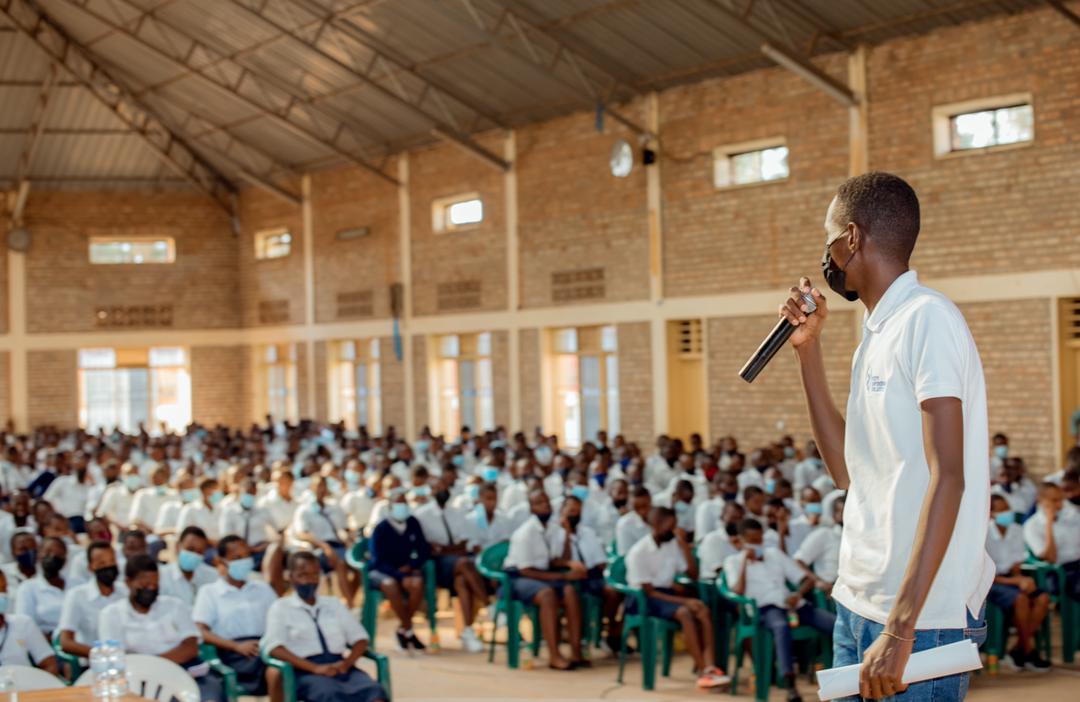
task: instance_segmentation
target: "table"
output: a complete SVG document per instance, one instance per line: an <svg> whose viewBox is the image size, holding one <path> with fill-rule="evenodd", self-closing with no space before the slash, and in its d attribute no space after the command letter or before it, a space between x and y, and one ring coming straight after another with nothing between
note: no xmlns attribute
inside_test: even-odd
<svg viewBox="0 0 1080 702"><path fill-rule="evenodd" d="M92 689L88 686L78 686L34 691L18 691L18 702L93 702ZM120 702L146 702L144 698L129 694L121 698Z"/></svg>

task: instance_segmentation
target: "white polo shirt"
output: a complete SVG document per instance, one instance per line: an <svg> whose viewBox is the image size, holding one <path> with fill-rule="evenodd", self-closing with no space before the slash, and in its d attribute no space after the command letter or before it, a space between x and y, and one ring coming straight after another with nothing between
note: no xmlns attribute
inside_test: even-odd
<svg viewBox="0 0 1080 702"><path fill-rule="evenodd" d="M965 487L950 542L916 624L917 629L963 628L967 625L966 610L977 615L994 578L994 565L984 549L990 490L986 393L979 353L962 314L945 296L919 284L914 270L898 276L864 322L864 336L853 357L850 390L846 413L845 458L851 484L846 497L838 579L832 597L857 615L885 624L910 560L921 507L931 478L923 442L921 402L931 398L956 397L962 401Z"/></svg>
<svg viewBox="0 0 1080 702"><path fill-rule="evenodd" d="M126 601L129 595L128 590L122 582L116 582L112 594L108 596L103 595L96 580L91 580L66 591L57 628L58 631L73 631L76 642L88 645L99 639L99 625L100 613L106 606L119 601Z"/></svg>
<svg viewBox="0 0 1080 702"><path fill-rule="evenodd" d="M146 614L135 611L127 599L117 601L106 606L101 612L99 619L99 636L103 639L117 641L127 652L157 656L176 647L185 640L191 638L201 640L200 633L194 622L190 606L173 597L160 594ZM188 669L189 674L196 678L207 673L209 667L204 663Z"/></svg>
<svg viewBox="0 0 1080 702"><path fill-rule="evenodd" d="M31 618L44 633L50 633L55 630L59 621L64 598L64 590L50 583L40 574L20 585L15 595L15 613L26 615Z"/></svg>
<svg viewBox="0 0 1080 702"><path fill-rule="evenodd" d="M831 583L835 582L838 571L840 547L842 539L842 528L838 525L823 526L815 527L803 541L793 556L796 560L800 561L813 569L816 576L822 580Z"/></svg>
<svg viewBox="0 0 1080 702"><path fill-rule="evenodd" d="M700 578L705 579L713 579L718 578L727 557L738 553L725 529L719 528L708 533L697 547L697 553L699 560Z"/></svg>
<svg viewBox="0 0 1080 702"><path fill-rule="evenodd" d="M216 635L231 640L260 637L265 633L267 613L278 596L268 584L260 580L249 580L238 589L223 577L200 588L196 596L193 611L194 620L207 626Z"/></svg>
<svg viewBox="0 0 1080 702"><path fill-rule="evenodd" d="M770 605L787 609L787 598L793 594L787 587L787 583L798 584L807 576L791 557L776 548L765 547L761 559L746 564L744 595L754 600L759 607ZM746 559L746 551L741 551L726 558L723 568L729 587L736 585Z"/></svg>
<svg viewBox="0 0 1080 702"><path fill-rule="evenodd" d="M506 569L516 568L520 570L529 569L548 570L553 559L562 554L554 554L551 548L549 534L558 524L554 514L549 520L546 528L535 515L531 515L521 526L516 529L510 539L508 550L504 563Z"/></svg>
<svg viewBox="0 0 1080 702"><path fill-rule="evenodd" d="M76 475L69 474L57 477L46 490L42 498L51 504L56 511L68 518L79 516L83 516L86 510L89 491L89 486L79 480Z"/></svg>
<svg viewBox="0 0 1080 702"><path fill-rule="evenodd" d="M1056 547L1057 557L1056 564L1063 564L1080 560L1080 516L1074 510L1062 509L1057 515L1052 528ZM1037 557L1045 551L1047 545L1046 532L1047 518L1041 507L1023 524L1023 532L1027 546Z"/></svg>
<svg viewBox="0 0 1080 702"><path fill-rule="evenodd" d="M581 562L588 570L603 565L607 562L607 555L600 539L594 530L580 523L571 537L571 543L570 560ZM566 531L559 523L548 530L547 534L550 550L555 558L560 557L564 551L567 535Z"/></svg>
<svg viewBox="0 0 1080 702"><path fill-rule="evenodd" d="M625 559L627 584L634 588L640 588L647 583L656 588L671 588L676 576L687 569L688 565L677 540L673 539L662 544L658 544L651 534L646 538L640 539L628 552Z"/></svg>
<svg viewBox="0 0 1080 702"><path fill-rule="evenodd" d="M643 520L637 512L631 510L620 517L616 523L615 532L616 551L620 555L626 555L633 546L642 539L650 534L651 530L647 523Z"/></svg>
<svg viewBox="0 0 1080 702"><path fill-rule="evenodd" d="M1005 528L1004 535L993 520L989 521L986 542L986 549L995 564L997 575L1008 575L1016 564L1025 562L1027 555L1023 528L1019 525L1014 523Z"/></svg>
<svg viewBox="0 0 1080 702"><path fill-rule="evenodd" d="M54 656L53 650L33 621L27 616L16 614L6 614L4 624L0 629L0 665L23 666L32 666Z"/></svg>
<svg viewBox="0 0 1080 702"><path fill-rule="evenodd" d="M337 597L318 596L314 606L308 604L293 594L276 600L271 606L267 615L266 631L261 640L260 647L269 653L281 645L298 657L309 658L323 653L323 648L319 635L320 631L328 652L343 655L358 641L368 639L368 633Z"/></svg>

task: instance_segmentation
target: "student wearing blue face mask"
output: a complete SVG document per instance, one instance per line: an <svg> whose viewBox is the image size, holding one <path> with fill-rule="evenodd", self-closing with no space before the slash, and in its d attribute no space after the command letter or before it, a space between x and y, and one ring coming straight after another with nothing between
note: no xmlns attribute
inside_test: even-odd
<svg viewBox="0 0 1080 702"><path fill-rule="evenodd" d="M1047 672L1050 668L1050 662L1042 658L1036 649L1034 638L1047 614L1049 606L1049 595L1038 590L1034 579L1023 574L1021 568L1027 558L1023 529L1015 522L1015 515L1006 499L999 495L992 495L990 504L991 514L987 532L986 550L995 563L996 574L987 599L1010 617L1017 631L1017 645L1001 660L1006 666L1016 669L1022 668L1035 672Z"/></svg>
<svg viewBox="0 0 1080 702"><path fill-rule="evenodd" d="M314 498L311 502L297 507L289 532L292 539L318 552L318 558L324 573L334 572L345 600L351 602L358 588L357 574L346 566L345 559L345 539L347 535L345 515L339 506L329 500L329 490L326 477L316 474L312 479L311 491Z"/></svg>
<svg viewBox="0 0 1080 702"><path fill-rule="evenodd" d="M151 484L136 491L131 506L128 522L130 527L152 533L157 518L165 504L175 498L175 494L168 488L169 468L163 464L158 464L153 470L150 475Z"/></svg>
<svg viewBox="0 0 1080 702"><path fill-rule="evenodd" d="M219 542L219 551L222 559L220 579L201 588L196 597L192 616L201 633L203 640L217 648L220 660L236 672L241 694L259 696L267 694L266 668L259 656L259 639L265 633L267 613L278 596L266 582L250 578L256 567L252 553L243 539L235 535L227 535Z"/></svg>
<svg viewBox="0 0 1080 702"><path fill-rule="evenodd" d="M189 526L195 526L202 530L209 544L208 555L207 559L210 563L216 553L215 549L217 540L220 536L220 511L219 506L224 497L217 480L210 478L205 478L197 485L201 498L184 505L179 514L177 529L182 532Z"/></svg>
<svg viewBox="0 0 1080 702"><path fill-rule="evenodd" d="M218 580L218 572L203 561L208 548L208 540L204 531L197 526L189 526L182 531L177 542L177 555L176 560L160 568L160 588L162 593L176 598L191 606L199 589L204 586Z"/></svg>
<svg viewBox="0 0 1080 702"><path fill-rule="evenodd" d="M249 547L257 569L261 568L262 561L274 532L273 521L268 511L257 506L257 489L254 481L249 478L243 478L236 483L236 497L221 508L220 523L220 533L224 536L232 535L241 537Z"/></svg>
<svg viewBox="0 0 1080 702"><path fill-rule="evenodd" d="M101 500L94 512L95 516L105 517L113 524L123 527L128 527L131 509L136 491L143 485L137 466L126 462L121 469L121 479L116 483L109 485L102 494Z"/></svg>
<svg viewBox="0 0 1080 702"><path fill-rule="evenodd" d="M406 651L411 648L418 651L426 649L412 629L412 619L423 603L423 566L431 557L431 547L424 535L420 522L412 515L403 490L398 487L391 495L387 517L376 526L369 540L370 556L369 581L383 593L399 621L399 627L396 633L397 642L400 649Z"/></svg>
<svg viewBox="0 0 1080 702"><path fill-rule="evenodd" d="M468 548L471 553L478 554L487 547L509 539L513 532L512 525L507 515L497 508L497 490L493 484L477 484L476 489L476 498L466 513L466 526L468 537Z"/></svg>

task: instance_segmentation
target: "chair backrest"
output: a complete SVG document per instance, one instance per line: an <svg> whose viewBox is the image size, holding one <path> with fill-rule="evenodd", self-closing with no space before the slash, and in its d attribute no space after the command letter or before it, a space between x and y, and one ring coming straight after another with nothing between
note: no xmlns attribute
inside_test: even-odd
<svg viewBox="0 0 1080 702"><path fill-rule="evenodd" d="M606 578L612 585L626 585L626 569L625 558L622 556L615 556L609 563L606 574Z"/></svg>
<svg viewBox="0 0 1080 702"><path fill-rule="evenodd" d="M11 665L0 666L0 675L7 674L11 676L17 691L29 691L55 689L66 687L64 681L43 670L29 666Z"/></svg>
<svg viewBox="0 0 1080 702"><path fill-rule="evenodd" d="M129 653L126 657L130 691L133 695L160 702L167 702L174 698L182 701L199 699L198 683L182 667L166 659L156 656Z"/></svg>
<svg viewBox="0 0 1080 702"><path fill-rule="evenodd" d="M368 557L368 538L360 538L351 546L350 553L352 560L358 563L363 563L367 561Z"/></svg>
<svg viewBox="0 0 1080 702"><path fill-rule="evenodd" d="M484 568L491 571L496 572L502 571L504 561L508 553L509 545L509 541L504 541L492 545L482 551L480 555L480 565Z"/></svg>

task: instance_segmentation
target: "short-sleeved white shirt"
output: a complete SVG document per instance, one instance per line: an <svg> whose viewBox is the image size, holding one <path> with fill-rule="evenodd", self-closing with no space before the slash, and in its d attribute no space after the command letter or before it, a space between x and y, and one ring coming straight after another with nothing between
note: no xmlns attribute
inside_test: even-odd
<svg viewBox="0 0 1080 702"><path fill-rule="evenodd" d="M233 640L244 638L260 637L265 633L268 610L277 599L276 592L262 580L250 580L238 589L223 577L200 588L196 596L193 611L194 620L207 626L215 634L226 639Z"/></svg>
<svg viewBox="0 0 1080 702"><path fill-rule="evenodd" d="M651 533L651 529L638 513L632 510L620 517L616 523L615 530L616 551L620 555L626 555L633 546Z"/></svg>
<svg viewBox="0 0 1080 702"><path fill-rule="evenodd" d="M219 522L220 510L210 508L200 499L181 507L177 525L177 531L181 532L189 526L196 526L202 529L210 540L215 541L220 538Z"/></svg>
<svg viewBox="0 0 1080 702"><path fill-rule="evenodd" d="M309 658L324 653L318 634L320 630L330 653L342 655L358 641L367 639L368 635L355 616L351 614L337 597L318 596L314 605L308 604L293 594L277 600L272 604L267 615L267 629L261 640L261 649L271 652L278 646L284 646L293 654L302 658Z"/></svg>
<svg viewBox="0 0 1080 702"><path fill-rule="evenodd" d="M179 599L189 607L193 605L196 596L200 588L217 581L220 577L219 573L212 567L204 563L199 563L189 581L185 576L176 561L159 567L159 588L161 594Z"/></svg>
<svg viewBox="0 0 1080 702"><path fill-rule="evenodd" d="M188 638L201 638L195 625L190 606L175 598L160 594L146 614L135 611L128 599L115 602L103 608L99 620L99 636L103 639L118 641L127 652L157 656L174 648Z"/></svg>
<svg viewBox="0 0 1080 702"><path fill-rule="evenodd" d="M1057 514L1053 527L1053 531L1057 554L1056 564L1063 564L1080 560L1080 515L1074 510L1063 509ZM1047 517L1040 507L1023 525L1023 530L1026 544L1037 557L1044 552L1047 544L1046 535Z"/></svg>
<svg viewBox="0 0 1080 702"><path fill-rule="evenodd" d="M54 510L69 518L79 516L83 516L86 510L89 491L89 487L75 475L70 474L58 476L47 488L42 498L53 506Z"/></svg>
<svg viewBox="0 0 1080 702"><path fill-rule="evenodd" d="M478 505L469 511L465 519L467 542L467 547L471 550L477 547L483 549L500 542L509 540L513 530L509 519L505 513L496 509L490 519L481 506Z"/></svg>
<svg viewBox="0 0 1080 702"><path fill-rule="evenodd" d="M414 509L413 515L420 524L426 540L432 545L447 546L455 545L467 540L469 527L466 522L466 515L460 510L447 505L441 508L436 502L430 501Z"/></svg>
<svg viewBox="0 0 1080 702"><path fill-rule="evenodd" d="M994 564L984 550L990 491L986 391L979 353L962 314L945 296L919 284L914 270L898 276L864 322L864 336L853 357L850 388L846 414L845 459L851 482L846 498L838 580L832 594L836 601L862 617L885 624L909 563L930 473L924 449L921 402L932 398L955 397L962 401L965 487L950 542L915 626L919 629L964 628L967 623L966 611L977 614L994 578Z"/></svg>
<svg viewBox="0 0 1080 702"><path fill-rule="evenodd" d="M765 547L762 558L746 565L744 596L754 599L759 607L770 605L784 608L788 606L786 600L793 593L787 588L787 583L797 584L807 576L791 557L774 547ZM745 550L726 558L723 569L729 586L733 586L737 582L746 558Z"/></svg>
<svg viewBox="0 0 1080 702"><path fill-rule="evenodd" d="M551 561L560 554L553 553L551 548L549 534L557 525L553 516L548 522L546 528L535 515L531 515L512 535L504 565L508 569L515 568L521 570L527 569L546 570L550 568Z"/></svg>
<svg viewBox="0 0 1080 702"><path fill-rule="evenodd" d="M127 600L129 594L125 585L121 582L116 583L111 595L107 596L103 595L96 580L91 580L66 591L57 628L58 631L70 631L74 633L76 642L88 645L99 639L99 620L101 611L111 603Z"/></svg>
<svg viewBox="0 0 1080 702"><path fill-rule="evenodd" d="M840 547L842 539L842 529L838 524L829 526L819 526L813 529L802 542L798 549L793 555L796 560L800 561L813 569L816 576L822 580L831 583L835 582L838 573Z"/></svg>
<svg viewBox="0 0 1080 702"><path fill-rule="evenodd" d="M15 612L30 617L44 633L50 633L55 630L59 621L64 598L64 590L49 583L43 575L39 574L20 585L15 595Z"/></svg>
<svg viewBox="0 0 1080 702"><path fill-rule="evenodd" d="M570 560L580 562L589 570L607 563L606 553L601 541L594 530L587 526L579 524L575 532L571 536L571 545ZM548 530L547 536L551 552L555 558L560 557L564 551L567 536L566 531L559 523Z"/></svg>
<svg viewBox="0 0 1080 702"><path fill-rule="evenodd" d="M0 664L7 665L32 666L54 656L53 650L39 629L29 617L18 614L5 614L4 628L0 628L0 637L3 641L0 651Z"/></svg>
<svg viewBox="0 0 1080 702"><path fill-rule="evenodd" d="M1002 575L1008 574L1014 566L1025 561L1027 557L1027 551L1024 538L1023 528L1015 523L1007 526L1003 535L995 522L990 520L987 531L986 549L995 564L997 574Z"/></svg>
<svg viewBox="0 0 1080 702"><path fill-rule="evenodd" d="M626 572L627 584L634 588L641 588L645 583L657 588L671 588L676 576L687 569L688 565L681 549L675 538L659 545L650 533L648 537L640 539L629 551L626 556Z"/></svg>
<svg viewBox="0 0 1080 702"><path fill-rule="evenodd" d="M238 501L233 501L220 507L219 533L223 536L235 535L244 539L249 545L257 545L267 542L273 535L275 531L272 517L268 511L257 506L250 509L244 509Z"/></svg>
<svg viewBox="0 0 1080 702"><path fill-rule="evenodd" d="M704 579L713 578L718 578L727 557L738 552L732 544L731 539L724 528L719 528L707 534L697 548L697 554L699 559L700 577Z"/></svg>

